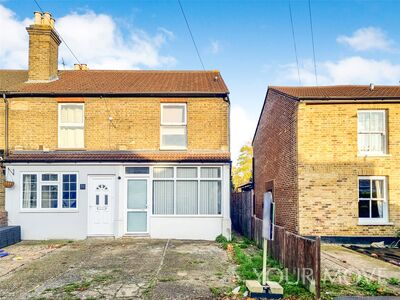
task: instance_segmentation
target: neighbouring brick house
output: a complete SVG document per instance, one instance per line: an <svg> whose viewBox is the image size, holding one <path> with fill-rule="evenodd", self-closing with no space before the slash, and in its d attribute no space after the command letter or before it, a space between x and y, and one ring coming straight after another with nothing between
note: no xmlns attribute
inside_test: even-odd
<svg viewBox="0 0 400 300"><path fill-rule="evenodd" d="M341 237L393 237L400 226L400 148L400 86L370 86L285 87L269 87L253 141L254 153L254 182L256 209L257 216L262 217L263 194L268 191L272 191L276 205L276 223L302 235L310 236Z"/></svg>
<svg viewBox="0 0 400 300"><path fill-rule="evenodd" d="M90 70L84 65L77 65L75 70L58 71L58 48L60 41L50 14L35 13L35 23L27 28L29 35L29 70L0 70L0 90L4 100L0 106L0 148L5 149L4 172L6 180L14 182L14 186L5 190L5 207L10 225L21 225L23 239L85 238L94 235L122 236L127 235L145 235L162 238L213 239L220 234L230 237L229 199L230 195L229 108L228 90L219 72L215 71L110 71ZM4 201L0 199L0 210L4 212Z"/></svg>

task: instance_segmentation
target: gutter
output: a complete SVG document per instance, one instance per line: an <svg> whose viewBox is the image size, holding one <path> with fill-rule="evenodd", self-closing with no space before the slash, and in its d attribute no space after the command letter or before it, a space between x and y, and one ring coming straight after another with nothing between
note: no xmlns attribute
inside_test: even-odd
<svg viewBox="0 0 400 300"><path fill-rule="evenodd" d="M9 151L8 142L8 137L9 117L8 119L9 113L9 103L5 93L3 93L3 99L5 107L5 116L4 114L5 120L4 118L5 125L4 123L5 128L4 141L5 145L4 154L4 159L3 157L4 161L8 155Z"/></svg>
<svg viewBox="0 0 400 300"><path fill-rule="evenodd" d="M184 98L197 97L213 97L223 98L228 96L229 92L212 93L202 92L198 92L166 93L104 93L70 93L66 92L62 93L46 92L34 92L36 93L28 92L8 92L8 98L21 97L83 97L133 97L137 98L146 97L163 97L167 98L169 97L178 98L180 97Z"/></svg>
<svg viewBox="0 0 400 300"><path fill-rule="evenodd" d="M386 99L381 97L359 97L357 98L350 98L352 99L346 98L341 99L337 98L329 98L301 99L300 102L307 104L352 104L373 103L400 103L400 98L395 98L391 97L390 99Z"/></svg>

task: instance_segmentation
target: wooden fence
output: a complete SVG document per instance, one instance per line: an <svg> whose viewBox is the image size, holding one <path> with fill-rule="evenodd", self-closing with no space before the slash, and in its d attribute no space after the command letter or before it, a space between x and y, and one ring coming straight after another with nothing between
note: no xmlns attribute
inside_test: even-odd
<svg viewBox="0 0 400 300"><path fill-rule="evenodd" d="M235 230L236 231L246 237L250 239L252 238L252 220L253 210L252 203L253 205L252 196L252 191L245 191L243 192L237 192L232 194L231 207L231 215L232 225Z"/></svg>
<svg viewBox="0 0 400 300"><path fill-rule="evenodd" d="M320 299L320 263L320 238L311 239L286 231L284 227L274 225L274 241L268 241L268 255L277 261L291 273L295 275L296 279L300 281L312 291L315 295L316 299ZM247 192L234 193L232 198L231 207L231 216L233 229L247 237L255 241L258 246L262 247L263 243L262 232L263 220L252 215L252 191L245 191Z"/></svg>

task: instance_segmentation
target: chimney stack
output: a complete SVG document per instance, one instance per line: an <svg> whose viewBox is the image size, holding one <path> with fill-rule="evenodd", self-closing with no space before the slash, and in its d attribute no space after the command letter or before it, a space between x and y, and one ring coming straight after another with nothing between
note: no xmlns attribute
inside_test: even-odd
<svg viewBox="0 0 400 300"><path fill-rule="evenodd" d="M55 21L49 12L42 13L40 12L34 12L34 22L35 23L26 28L29 35L29 59L28 82L46 82L58 79L58 48L61 42L61 40L54 28Z"/></svg>

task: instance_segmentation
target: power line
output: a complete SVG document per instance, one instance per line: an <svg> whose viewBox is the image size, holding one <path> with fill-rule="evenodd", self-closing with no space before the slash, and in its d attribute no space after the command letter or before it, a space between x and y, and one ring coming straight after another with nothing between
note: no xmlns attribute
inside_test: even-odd
<svg viewBox="0 0 400 300"><path fill-rule="evenodd" d="M292 14L291 1L289 0L289 10L291 26L292 35L294 48L295 56L296 60L297 70L298 75L299 85L301 85L301 80L300 75L299 64L297 52L297 47L296 43L294 27Z"/></svg>
<svg viewBox="0 0 400 300"><path fill-rule="evenodd" d="M75 59L78 63L80 66L81 64L81 63L77 57L67 43L63 38L59 32L54 28L52 29L57 33L61 40L64 44ZM44 11L40 5L37 0L32 0L34 1L41 12L44 13Z"/></svg>
<svg viewBox="0 0 400 300"><path fill-rule="evenodd" d="M180 0L178 0L179 5L183 16L184 18L189 32L194 46L198 57L203 69L204 71L205 69L205 68L201 57L197 46L193 35L190 27L186 16L182 5Z"/></svg>
<svg viewBox="0 0 400 300"><path fill-rule="evenodd" d="M313 26L312 17L311 4L311 0L308 0L309 14L310 21L310 25L312 41L313 57L314 65L314 69L316 85L318 86L318 81L317 70L316 61L315 48L314 39Z"/></svg>

